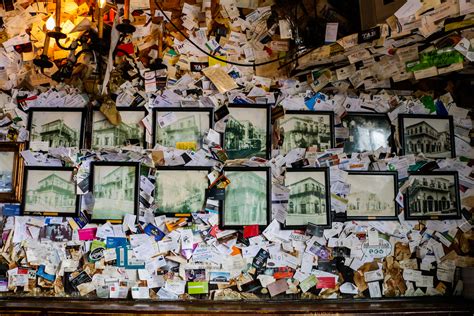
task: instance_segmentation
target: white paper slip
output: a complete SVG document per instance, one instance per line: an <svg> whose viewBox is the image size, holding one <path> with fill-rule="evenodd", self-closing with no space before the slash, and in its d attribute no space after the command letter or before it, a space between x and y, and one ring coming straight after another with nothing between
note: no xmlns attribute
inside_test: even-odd
<svg viewBox="0 0 474 316"><path fill-rule="evenodd" d="M167 126L172 124L178 120L178 118L174 112L169 112L162 115L158 115L157 120L160 127L160 128L164 128Z"/></svg>

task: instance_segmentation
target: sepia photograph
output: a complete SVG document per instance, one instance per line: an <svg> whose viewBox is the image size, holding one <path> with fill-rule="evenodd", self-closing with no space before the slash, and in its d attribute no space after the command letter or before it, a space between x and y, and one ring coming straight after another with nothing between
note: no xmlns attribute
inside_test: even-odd
<svg viewBox="0 0 474 316"><path fill-rule="evenodd" d="M347 178L347 182L350 186L350 192L347 197L348 201L347 208L347 220L398 220L398 205L395 200L398 190L398 177L397 172L379 172L349 171Z"/></svg>
<svg viewBox="0 0 474 316"><path fill-rule="evenodd" d="M410 185L405 196L405 215L406 219L452 219L461 217L460 210L460 200L459 193L458 176L457 172L433 172L429 173L417 172L411 172L409 176Z"/></svg>
<svg viewBox="0 0 474 316"><path fill-rule="evenodd" d="M280 153L284 155L293 149L300 148L317 147L318 152L322 152L333 147L333 137L334 133L333 114L332 112L291 111L286 111L286 112L280 123L280 137L282 145L280 147Z"/></svg>
<svg viewBox="0 0 474 316"><path fill-rule="evenodd" d="M455 157L454 130L452 116L417 115L399 115L400 140L402 147L402 155L423 153L425 157L433 159Z"/></svg>
<svg viewBox="0 0 474 316"><path fill-rule="evenodd" d="M0 151L0 203L18 203L20 202L22 187L24 165L20 153L24 148L24 143L6 142L1 142Z"/></svg>
<svg viewBox="0 0 474 316"><path fill-rule="evenodd" d="M348 154L355 153L360 153L370 151L375 151L381 147L385 148L390 147L389 140L392 132L390 120L386 114L364 113L348 113L342 120L343 127L347 128L349 133L349 138L344 140L344 152Z"/></svg>
<svg viewBox="0 0 474 316"><path fill-rule="evenodd" d="M26 166L25 171L24 192L22 209L24 215L49 215L72 216L77 214L79 201L79 197L76 193L76 184L74 180L74 168L70 167L30 167Z"/></svg>
<svg viewBox="0 0 474 316"><path fill-rule="evenodd" d="M93 111L93 118L92 133L91 137L92 141L92 149L107 149L131 145L145 148L145 129L142 121L146 115L146 111L144 110L118 108L121 115L122 122L117 126L110 123L105 116L98 110Z"/></svg>
<svg viewBox="0 0 474 316"><path fill-rule="evenodd" d="M91 162L91 186L93 195L95 200L92 217L92 221L118 220L122 220L126 214L137 214L138 208L139 180L139 163L131 162Z"/></svg>
<svg viewBox="0 0 474 316"><path fill-rule="evenodd" d="M270 154L269 137L270 124L269 119L269 110L267 105L260 106L254 105L230 105L228 109L230 113L227 118L226 126L224 136L224 147L229 159L247 159L255 156L268 159Z"/></svg>
<svg viewBox="0 0 474 316"><path fill-rule="evenodd" d="M204 207L206 190L209 185L208 175L210 171L210 168L188 167L158 167L155 175L156 179L155 186L155 202L156 208L155 213L160 214L166 214L172 216L176 214L190 214L199 211Z"/></svg>
<svg viewBox="0 0 474 316"><path fill-rule="evenodd" d="M223 210L221 213L221 227L230 228L236 228L248 225L260 225L264 226L269 224L269 217L271 205L270 196L270 172L269 168L262 167L254 168L243 168L235 167L235 168L225 168L225 176L230 180L230 184L225 188L225 198L221 206Z"/></svg>
<svg viewBox="0 0 474 316"><path fill-rule="evenodd" d="M285 186L290 189L290 193L288 203L288 213L285 224L285 228L297 229L306 227L308 223L324 226L330 225L330 203L329 198L330 194L329 181L329 174L327 168L300 168L302 169L287 168L285 178Z"/></svg>
<svg viewBox="0 0 474 316"><path fill-rule="evenodd" d="M153 139L153 143L168 147L172 147L180 149L189 149L197 151L203 147L203 139L205 135L213 125L212 116L213 118L212 109L208 108L164 108L156 109L155 107L153 117L153 128L154 132ZM167 120L160 118L165 116Z"/></svg>
<svg viewBox="0 0 474 316"><path fill-rule="evenodd" d="M72 147L81 148L83 143L85 113L84 109L77 109L73 108L65 110L47 108L34 108L30 110L28 129L30 133L30 142L48 142L49 148L68 147Z"/></svg>

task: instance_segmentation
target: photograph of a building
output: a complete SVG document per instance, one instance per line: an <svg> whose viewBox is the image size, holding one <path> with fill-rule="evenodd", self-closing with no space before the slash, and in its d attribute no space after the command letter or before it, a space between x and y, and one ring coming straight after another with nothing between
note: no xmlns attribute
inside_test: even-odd
<svg viewBox="0 0 474 316"><path fill-rule="evenodd" d="M187 213L197 212L203 208L205 200L205 191L208 186L208 180L207 176L209 172L208 170L157 170L155 175L156 179L155 186L155 197L156 213L164 213L168 214Z"/></svg>
<svg viewBox="0 0 474 316"><path fill-rule="evenodd" d="M136 173L137 167L133 166L125 166L93 165L93 193L95 201L93 210L92 219L103 219L120 220L127 214L134 214L135 210L137 193L137 184Z"/></svg>
<svg viewBox="0 0 474 316"><path fill-rule="evenodd" d="M177 118L177 120L171 124L163 128L160 127L159 124L155 124L155 143L167 147L184 148L190 148L196 151L202 148L203 142L203 138L210 128L211 126L211 115L209 111L204 112L178 111L174 111ZM166 114L167 112L161 112L155 111L155 123L158 116Z"/></svg>
<svg viewBox="0 0 474 316"><path fill-rule="evenodd" d="M104 115L99 111L94 111L93 116L92 143L92 149L105 149L130 145L144 147L144 128L141 122L145 116L145 111L121 111L121 115L122 121L120 125L116 126L110 123Z"/></svg>
<svg viewBox="0 0 474 316"><path fill-rule="evenodd" d="M14 152L2 151L0 154L0 193L11 192L13 191L13 184L12 180L14 164L15 154Z"/></svg>
<svg viewBox="0 0 474 316"><path fill-rule="evenodd" d="M306 171L290 172L287 171L285 179L285 186L290 189L290 194L288 202L288 213L285 225L290 226L299 226L306 225L309 223L324 225L328 224L327 213L327 195L325 183L325 172L321 171L304 172Z"/></svg>
<svg viewBox="0 0 474 316"><path fill-rule="evenodd" d="M327 114L293 114L289 110L283 118L280 124L280 137L283 137L283 143L279 150L283 155L295 148L306 148L314 146L318 148L318 151L323 151L332 147L332 141L331 116Z"/></svg>
<svg viewBox="0 0 474 316"><path fill-rule="evenodd" d="M410 217L415 216L446 216L455 215L458 213L457 206L457 195L454 176L450 175L410 175L414 180L408 191L408 200L409 206L407 211Z"/></svg>
<svg viewBox="0 0 474 316"><path fill-rule="evenodd" d="M268 200L267 199L267 173L264 171L228 171L224 174L231 182L226 188L224 204L223 221L224 226L260 225L267 225Z"/></svg>
<svg viewBox="0 0 474 316"><path fill-rule="evenodd" d="M83 121L82 112L78 111L32 111L31 115L30 130L30 141L39 141L48 142L50 148L67 147L81 147L81 133L83 126Z"/></svg>
<svg viewBox="0 0 474 316"><path fill-rule="evenodd" d="M28 213L43 212L74 214L76 211L76 204L75 183L73 180L73 171L47 170L27 170L26 195L26 200L24 206L24 212Z"/></svg>
<svg viewBox="0 0 474 316"><path fill-rule="evenodd" d="M450 127L450 119L439 119L403 117L404 148L405 154L415 154L422 153L429 158L446 158L452 156L452 150L454 145L451 142L451 136L452 130Z"/></svg>
<svg viewBox="0 0 474 316"><path fill-rule="evenodd" d="M347 179L347 183L350 184L350 192L348 196L347 213L347 218L356 217L392 217L396 216L396 201L395 203L396 180L394 176L390 174L388 175L374 174L364 173L366 174L349 173Z"/></svg>
<svg viewBox="0 0 474 316"><path fill-rule="evenodd" d="M368 114L347 114L342 121L343 126L349 130L349 138L344 141L344 153L358 153L370 151L374 151L381 147L385 148L389 147L389 139L391 135L391 123L386 115Z"/></svg>
<svg viewBox="0 0 474 316"><path fill-rule="evenodd" d="M254 156L263 158L267 158L267 139L268 135L267 126L267 108L237 107L229 107L229 114L224 135L224 148L230 160L231 159L241 159L250 158Z"/></svg>

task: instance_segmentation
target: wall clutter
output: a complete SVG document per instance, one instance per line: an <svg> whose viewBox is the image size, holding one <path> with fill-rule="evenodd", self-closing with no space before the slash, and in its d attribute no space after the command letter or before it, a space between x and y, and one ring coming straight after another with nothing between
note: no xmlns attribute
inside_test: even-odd
<svg viewBox="0 0 474 316"><path fill-rule="evenodd" d="M352 34L350 20L338 13L332 1L321 1L314 7L270 1L105 1L59 0L52 2L25 1L6 1L0 9L0 292L2 296L41 296L170 300L186 299L247 300L296 298L319 299L462 295L461 270L474 267L472 216L474 187L471 104L465 104L456 89L458 80L471 75L474 52L474 3L450 0L441 3L409 0L384 22L373 28Z"/></svg>

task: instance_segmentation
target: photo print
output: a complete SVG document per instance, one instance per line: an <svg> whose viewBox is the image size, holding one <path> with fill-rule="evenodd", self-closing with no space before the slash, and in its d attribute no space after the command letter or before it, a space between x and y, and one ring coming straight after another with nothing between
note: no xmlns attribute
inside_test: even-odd
<svg viewBox="0 0 474 316"><path fill-rule="evenodd" d="M408 219L447 219L460 218L460 200L459 193L458 176L457 172L434 172L430 173L412 172L409 176L410 185L405 196L405 217Z"/></svg>
<svg viewBox="0 0 474 316"><path fill-rule="evenodd" d="M344 152L349 154L354 153L358 153L370 151L375 151L381 147L385 148L390 147L389 141L391 137L391 124L388 116L384 114L362 113L348 113L342 120L343 127L348 128L349 138L344 140Z"/></svg>
<svg viewBox="0 0 474 316"><path fill-rule="evenodd" d="M28 127L30 134L30 142L48 142L48 146L51 148L66 147L72 147L81 148L83 141L85 113L84 109L70 109L64 110L48 108L34 108L30 110L29 123Z"/></svg>
<svg viewBox="0 0 474 316"><path fill-rule="evenodd" d="M269 146L269 113L268 106L246 105L239 106L235 105L228 106L230 114L228 116L224 136L224 147L229 159L247 159L253 157L269 158L270 149Z"/></svg>
<svg viewBox="0 0 474 316"><path fill-rule="evenodd" d="M126 146L129 145L138 146L144 148L146 147L145 138L145 129L142 122L146 115L146 110L141 110L126 108L127 109L119 108L118 109L121 115L122 122L117 126L111 124L105 116L98 110L93 111L93 118L92 133L91 137L92 141L92 149L108 149Z"/></svg>
<svg viewBox="0 0 474 316"><path fill-rule="evenodd" d="M351 171L347 177L347 182L350 186L350 192L347 197L348 201L347 208L347 219L350 220L354 219L359 220L370 220L389 219L394 220L398 219L398 206L395 200L398 191L397 178L398 180L397 172L375 172Z"/></svg>
<svg viewBox="0 0 474 316"><path fill-rule="evenodd" d="M455 148L454 139L453 120L451 116L417 115L399 115L400 140L402 145L402 155L423 153L425 157L434 159L455 157Z"/></svg>

